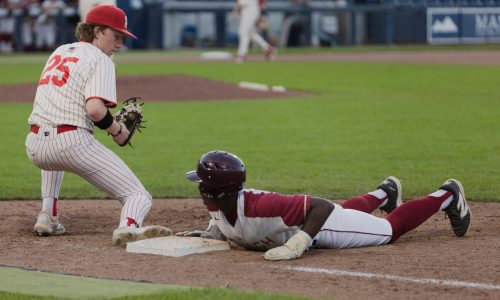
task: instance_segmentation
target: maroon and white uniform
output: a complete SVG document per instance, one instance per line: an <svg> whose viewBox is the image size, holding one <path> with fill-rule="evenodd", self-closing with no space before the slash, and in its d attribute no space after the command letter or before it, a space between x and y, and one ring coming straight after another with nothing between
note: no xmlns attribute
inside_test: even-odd
<svg viewBox="0 0 500 300"><path fill-rule="evenodd" d="M339 249L382 245L394 242L403 234L417 227L431 215L446 208L453 201L453 196L449 191L439 190L422 198L410 201L395 210L384 219L369 214L387 203L387 195L383 190L379 189L372 192L347 200L340 205L334 204L334 209L312 241L308 247L319 248L334 248ZM239 245L248 249L265 251L284 244L287 240L301 229L306 216L310 209L310 195L286 195L251 189L244 189L239 192L237 203L237 214L233 216L227 216L214 206L207 206L211 217L208 229L218 239L219 230L226 238Z"/></svg>
<svg viewBox="0 0 500 300"><path fill-rule="evenodd" d="M207 206L211 217L209 228L216 226L225 237L237 244L248 249L259 250L266 250L282 245L303 226L306 214L310 211L310 195L286 195L251 189L244 189L239 192L236 216L227 216L214 206ZM325 248L347 248L387 244L392 238L392 228L388 221L358 210L346 209L339 205L335 204L335 208L317 235L313 238L311 246ZM378 199L376 192L364 196L373 197L383 206L387 197L384 192Z"/></svg>
<svg viewBox="0 0 500 300"><path fill-rule="evenodd" d="M93 137L94 125L86 110L86 101L92 98L99 98L109 107L116 107L116 91L115 68L111 59L98 48L89 43L79 42L60 46L51 54L40 78L35 98L34 107L28 121L31 126L31 131L26 138L26 150L31 161L41 169L42 185L43 209L49 212L56 212L56 202L62 181L64 172L70 172L78 175L109 195L120 200L123 205L119 227L127 226L127 218L133 218L140 226L151 207L151 196L126 164L115 154Z"/></svg>

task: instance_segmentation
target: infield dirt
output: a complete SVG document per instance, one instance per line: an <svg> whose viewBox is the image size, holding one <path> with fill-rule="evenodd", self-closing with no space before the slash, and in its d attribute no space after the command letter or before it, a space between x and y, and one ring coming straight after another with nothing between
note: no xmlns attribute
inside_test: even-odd
<svg viewBox="0 0 500 300"><path fill-rule="evenodd" d="M0 209L4 212L0 240L0 265L60 273L159 283L209 287L227 287L254 291L259 290L272 292L345 299L500 299L500 270L498 229L500 225L500 205L496 203L470 203L472 214L472 228L464 239L455 237L443 213L436 214L420 227L404 236L394 244L376 247L338 250L316 249L305 254L301 259L282 262L272 262L264 261L262 252L254 252L235 247L229 251L198 254L177 258L143 254L132 254L111 244L111 233L117 225L120 208L119 202L115 200L61 200L59 204L62 223L66 226L67 234L63 236L42 238L33 236L31 231L40 207L40 201L0 201ZM166 226L177 232L192 229L205 229L210 217L199 199L175 199L163 200L155 199L146 223ZM409 282L385 279L338 276L322 273L309 273L287 270L286 267L302 267L399 276L412 279L452 280L495 285L498 289L490 289Z"/></svg>

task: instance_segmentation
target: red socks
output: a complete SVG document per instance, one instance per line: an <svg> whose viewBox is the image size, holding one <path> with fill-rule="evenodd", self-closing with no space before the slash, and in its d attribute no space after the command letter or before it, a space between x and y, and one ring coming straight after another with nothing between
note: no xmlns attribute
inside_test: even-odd
<svg viewBox="0 0 500 300"><path fill-rule="evenodd" d="M389 243L396 241L401 235L414 229L423 223L434 214L439 211L441 206L448 198L453 196L451 192L444 192L441 196L437 197L428 195L428 196L418 199L406 202L388 215L386 219L390 223L393 230L393 235L391 240Z"/></svg>
<svg viewBox="0 0 500 300"><path fill-rule="evenodd" d="M387 195L384 199L380 199L370 194L367 194L353 198L349 199L340 205L345 209L352 209L360 211L367 213L371 213L379 207L387 198Z"/></svg>

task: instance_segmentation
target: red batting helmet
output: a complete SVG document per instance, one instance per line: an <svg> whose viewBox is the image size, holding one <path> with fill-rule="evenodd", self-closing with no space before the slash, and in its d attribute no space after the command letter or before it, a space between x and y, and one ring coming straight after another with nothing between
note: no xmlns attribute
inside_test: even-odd
<svg viewBox="0 0 500 300"><path fill-rule="evenodd" d="M228 195L236 193L241 190L246 179L246 170L242 160L234 154L223 151L212 151L203 155L199 161L196 170L188 172L186 176L188 180L199 183L199 189L201 194L209 199L214 198L220 199Z"/></svg>

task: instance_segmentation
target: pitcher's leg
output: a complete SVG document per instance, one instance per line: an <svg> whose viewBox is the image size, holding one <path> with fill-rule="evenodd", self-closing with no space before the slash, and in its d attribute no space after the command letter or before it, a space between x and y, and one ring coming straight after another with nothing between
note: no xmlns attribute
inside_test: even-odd
<svg viewBox="0 0 500 300"><path fill-rule="evenodd" d="M252 10L245 6L241 11L239 28L238 32L239 38L239 43L237 55L237 62L241 62L245 60L248 52L251 38L251 30L253 26L254 18Z"/></svg>
<svg viewBox="0 0 500 300"><path fill-rule="evenodd" d="M247 54L248 52L250 41L250 36L248 32L245 28L241 28L239 31L239 42L237 55L237 59L243 60L246 59Z"/></svg>
<svg viewBox="0 0 500 300"><path fill-rule="evenodd" d="M251 40L259 45L259 46L264 52L268 50L271 47L270 44L265 41L257 32L255 28L251 31L250 37L251 35Z"/></svg>

